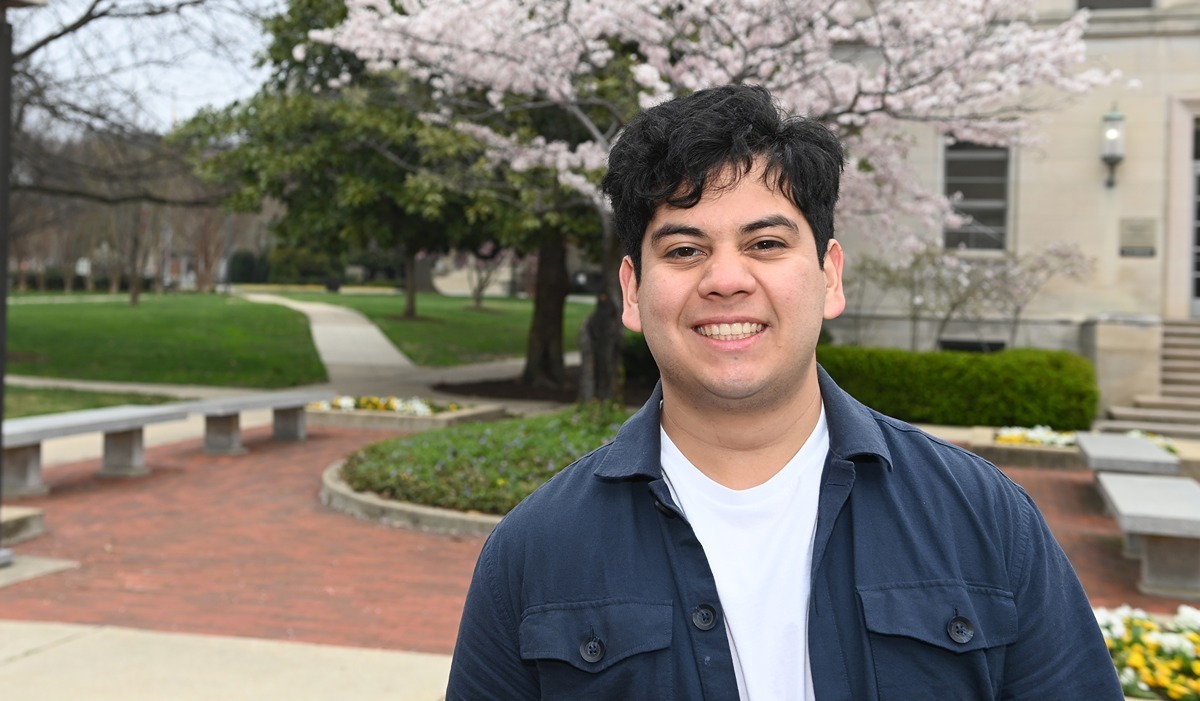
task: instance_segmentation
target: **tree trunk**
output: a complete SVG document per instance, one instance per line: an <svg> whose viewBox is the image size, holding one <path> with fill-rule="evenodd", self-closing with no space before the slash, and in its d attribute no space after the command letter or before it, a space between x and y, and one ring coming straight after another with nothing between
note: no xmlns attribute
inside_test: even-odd
<svg viewBox="0 0 1200 701"><path fill-rule="evenodd" d="M624 332L621 320L621 293L618 274L622 251L614 231L611 214L606 211L601 213L603 233L602 242L602 266L604 286L597 296L596 310L589 317L580 332L581 363L578 400L582 402L598 399L621 400L621 350L624 340Z"/></svg>
<svg viewBox="0 0 1200 701"><path fill-rule="evenodd" d="M141 273L139 265L141 256L140 246L141 232L141 226L147 215L144 204L135 211L134 225L132 231L130 245L129 270L130 280L130 293L129 302L131 306L138 306L141 290Z"/></svg>
<svg viewBox="0 0 1200 701"><path fill-rule="evenodd" d="M538 387L562 387L566 381L563 353L563 321L565 302L569 289L569 278L566 265L566 241L561 235L551 235L541 242L538 253L532 319L527 343L526 360L521 380L523 384Z"/></svg>
<svg viewBox="0 0 1200 701"><path fill-rule="evenodd" d="M417 275L417 262L415 253L410 253L405 251L404 257L405 275L405 305L403 317L407 319L415 319L417 315L416 312L416 298L418 286Z"/></svg>

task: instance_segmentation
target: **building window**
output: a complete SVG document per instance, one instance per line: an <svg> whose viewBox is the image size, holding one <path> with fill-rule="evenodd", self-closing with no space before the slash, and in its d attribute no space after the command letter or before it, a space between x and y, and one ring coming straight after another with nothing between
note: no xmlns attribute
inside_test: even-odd
<svg viewBox="0 0 1200 701"><path fill-rule="evenodd" d="M1078 0L1077 5L1078 9L1104 10L1117 9L1149 9L1154 7L1154 0Z"/></svg>
<svg viewBox="0 0 1200 701"><path fill-rule="evenodd" d="M945 153L945 194L949 197L960 197L955 204L955 210L971 219L960 227L944 229L945 247L989 250L1003 250L1006 245L1008 203L1009 152L1007 148L983 146L966 142L960 142L947 147Z"/></svg>

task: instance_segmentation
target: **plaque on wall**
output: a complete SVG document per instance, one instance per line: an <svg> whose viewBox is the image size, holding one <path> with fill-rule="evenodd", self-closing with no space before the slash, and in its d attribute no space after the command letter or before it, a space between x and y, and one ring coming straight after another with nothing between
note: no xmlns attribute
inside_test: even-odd
<svg viewBox="0 0 1200 701"><path fill-rule="evenodd" d="M1151 218L1122 218L1119 223L1120 257L1154 257L1156 252L1156 231L1155 220Z"/></svg>

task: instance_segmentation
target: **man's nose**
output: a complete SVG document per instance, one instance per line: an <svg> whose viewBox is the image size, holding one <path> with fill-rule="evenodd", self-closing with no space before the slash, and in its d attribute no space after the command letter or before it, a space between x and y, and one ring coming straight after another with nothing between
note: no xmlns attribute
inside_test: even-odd
<svg viewBox="0 0 1200 701"><path fill-rule="evenodd" d="M716 250L710 253L709 259L705 264L705 271L700 283L699 293L703 296L713 295L728 296L751 292L756 286L756 280L750 268L748 260L738 252Z"/></svg>

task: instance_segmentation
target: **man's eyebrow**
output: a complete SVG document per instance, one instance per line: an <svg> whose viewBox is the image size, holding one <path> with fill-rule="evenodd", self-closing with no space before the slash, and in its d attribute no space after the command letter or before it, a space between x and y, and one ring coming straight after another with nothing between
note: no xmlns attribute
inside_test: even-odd
<svg viewBox="0 0 1200 701"><path fill-rule="evenodd" d="M794 220L782 214L775 214L747 223L739 228L739 235L748 235L760 230L780 227L788 229L798 234L800 229ZM666 237L674 235L682 235L700 238L707 238L707 234L698 227L667 222L650 232L649 237L651 245Z"/></svg>
<svg viewBox="0 0 1200 701"><path fill-rule="evenodd" d="M663 238L674 235L685 235L702 238L707 236L700 228L681 224L666 223L653 230L650 234L650 242L652 245Z"/></svg>
<svg viewBox="0 0 1200 701"><path fill-rule="evenodd" d="M763 229L781 227L789 229L794 233L799 233L800 229L794 220L782 214L776 214L748 223L740 228L740 234L745 235Z"/></svg>

